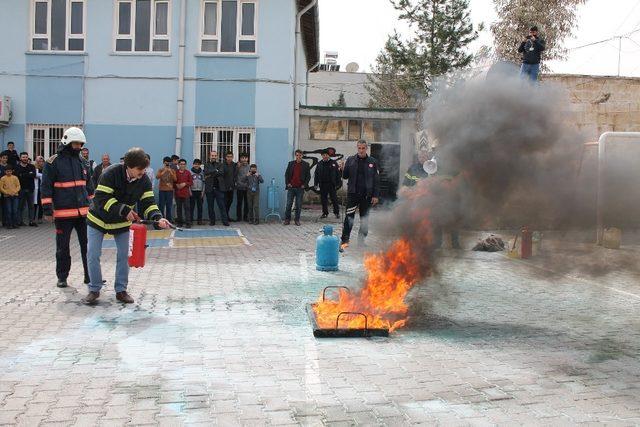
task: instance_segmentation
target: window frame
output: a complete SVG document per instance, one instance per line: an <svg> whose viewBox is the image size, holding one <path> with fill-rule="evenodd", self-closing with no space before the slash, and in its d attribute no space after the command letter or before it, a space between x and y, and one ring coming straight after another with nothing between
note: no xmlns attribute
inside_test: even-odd
<svg viewBox="0 0 640 427"><path fill-rule="evenodd" d="M29 26L30 32L28 52L33 53L58 54L81 54L86 52L87 34L87 0L66 0L65 17L65 50L51 50L51 37L52 29L51 24L52 0L30 0L29 18L30 22ZM47 30L46 34L42 33L36 33L36 24L35 20L36 8L36 3L46 3L47 7L46 22L46 26ZM82 33L72 34L71 31L72 3L82 3ZM47 49L33 49L33 43L34 39L43 39L47 38ZM69 40L83 40L83 50L69 50Z"/></svg>
<svg viewBox="0 0 640 427"><path fill-rule="evenodd" d="M135 44L136 16L136 4L137 0L114 0L112 39L112 54L115 55L171 56L171 46L173 5L171 0L151 0L151 6L149 28L149 50L143 51L135 51ZM167 35L162 35L156 34L156 3L167 3ZM129 34L119 34L120 12L120 4L125 3L130 4L130 11ZM168 44L168 50L164 51L157 51L153 50L153 46L154 40L166 40ZM123 51L117 50L117 40L131 40L131 50Z"/></svg>
<svg viewBox="0 0 640 427"><path fill-rule="evenodd" d="M254 56L258 55L258 30L259 0L237 0L236 21L236 44L234 52L221 52L220 48L222 33L222 4L224 0L200 0L200 10L199 14L200 28L200 33L198 47L198 55L221 56ZM205 5L208 3L216 3L216 36L208 35L204 34L205 24ZM242 14L243 4L254 4L253 29L253 35L242 35ZM240 41L255 41L255 48L253 52L239 52ZM215 52L202 50L202 45L203 41L216 41L217 48Z"/></svg>
<svg viewBox="0 0 640 427"><path fill-rule="evenodd" d="M35 160L35 155L41 155L34 152L34 142L33 133L37 130L41 130L44 132L43 145L43 153L41 154L46 160L57 152L57 150L51 151L51 142L50 133L52 128L62 128L61 137L65 131L71 127L77 127L81 129L84 127L78 124L54 124L32 123L27 123L25 126L25 146L23 151L27 152L32 160ZM59 142L58 140L56 143L56 147Z"/></svg>
<svg viewBox="0 0 640 427"><path fill-rule="evenodd" d="M218 150L218 139L219 131L233 131L232 142L232 151L234 155L234 162L238 162L239 158L240 134L250 134L249 151L249 159L250 163L256 163L255 159L256 147L256 129L251 127L237 127L215 126L196 126L194 134L193 155L195 159L200 157L204 165L208 160L208 152L206 158L201 158L202 139L201 135L204 133L212 133L213 138L211 144L218 152L218 161L224 161L224 153L220 153Z"/></svg>

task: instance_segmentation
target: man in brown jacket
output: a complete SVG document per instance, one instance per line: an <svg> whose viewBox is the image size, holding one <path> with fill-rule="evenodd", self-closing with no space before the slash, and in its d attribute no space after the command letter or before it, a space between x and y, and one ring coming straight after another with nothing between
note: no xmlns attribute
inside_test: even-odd
<svg viewBox="0 0 640 427"><path fill-rule="evenodd" d="M163 167L158 170L156 177L159 181L159 208L164 217L170 222L172 222L172 211L173 203L174 185L177 180L176 172L171 168L171 157L166 156L163 160Z"/></svg>

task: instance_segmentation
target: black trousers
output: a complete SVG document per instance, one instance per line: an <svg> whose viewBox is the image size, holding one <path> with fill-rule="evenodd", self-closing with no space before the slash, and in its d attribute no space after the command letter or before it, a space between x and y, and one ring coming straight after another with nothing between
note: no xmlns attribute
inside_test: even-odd
<svg viewBox="0 0 640 427"><path fill-rule="evenodd" d="M223 224L228 224L228 216L225 209L225 193L217 189L213 189L212 191L206 192L208 212L209 221L211 225L214 225L216 221L215 210L215 205L217 205L220 212L222 218Z"/></svg>
<svg viewBox="0 0 640 427"><path fill-rule="evenodd" d="M229 211L231 206L233 202L234 190L229 190L231 191L225 191L224 193L225 203L226 213L228 218L230 219L229 215Z"/></svg>
<svg viewBox="0 0 640 427"><path fill-rule="evenodd" d="M242 190L237 188L236 193L236 217L238 221L242 220L247 221L248 219L248 206L247 191L246 189Z"/></svg>
<svg viewBox="0 0 640 427"><path fill-rule="evenodd" d="M197 220L202 222L203 214L203 196L202 191L192 191L192 194L190 202L190 222L193 222L194 213L194 209L198 208L197 209Z"/></svg>
<svg viewBox="0 0 640 427"><path fill-rule="evenodd" d="M371 197L361 194L353 193L349 193L347 197L347 204L345 217L341 239L342 243L348 243L355 219L355 215L356 209L358 209L360 218L359 239L364 239L368 233L368 215L371 204Z"/></svg>
<svg viewBox="0 0 640 427"><path fill-rule="evenodd" d="M320 189L320 195L322 206L322 211L324 215L328 215L329 212L328 207L328 200L330 196L333 207L333 211L335 215L339 215L339 207L335 185L331 183L322 183L322 181L319 185Z"/></svg>
<svg viewBox="0 0 640 427"><path fill-rule="evenodd" d="M190 196L185 198L180 198L176 197L177 221L178 225L191 224L191 217L190 212L191 214L190 203Z"/></svg>
<svg viewBox="0 0 640 427"><path fill-rule="evenodd" d="M79 241L84 273L84 283L90 282L87 264L87 223L85 217L77 217L79 218L55 219L56 235L56 270L57 278L62 281L67 279L71 267L70 242L71 234L74 228Z"/></svg>

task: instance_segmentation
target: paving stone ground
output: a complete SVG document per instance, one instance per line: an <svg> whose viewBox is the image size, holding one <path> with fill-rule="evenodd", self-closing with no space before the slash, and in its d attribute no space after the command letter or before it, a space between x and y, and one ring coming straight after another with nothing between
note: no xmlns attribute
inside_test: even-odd
<svg viewBox="0 0 640 427"><path fill-rule="evenodd" d="M622 255L638 260L638 246L627 246L619 253L560 241L549 258L522 262L499 254L442 251L437 274L412 292L412 316L409 326L387 338L342 340L313 338L304 305L315 300L324 286L355 284L362 276L363 251L352 247L341 259L340 273L316 272L313 249L320 224L306 221L302 227L275 225L237 225L252 245L239 247L149 249L147 267L131 271L129 291L137 302L129 307L115 302L113 289L114 251L104 251L104 274L109 282L97 307L85 307L78 302L85 292L79 263L74 261L68 289L55 288L53 227L0 232L0 252L4 268L0 283L0 424L41 425L404 425L418 423L449 425L572 425L577 424L640 425L640 275L619 269L590 276L578 269L556 269L562 255L577 254L562 261L566 267L614 262ZM370 241L380 240L374 230Z"/></svg>

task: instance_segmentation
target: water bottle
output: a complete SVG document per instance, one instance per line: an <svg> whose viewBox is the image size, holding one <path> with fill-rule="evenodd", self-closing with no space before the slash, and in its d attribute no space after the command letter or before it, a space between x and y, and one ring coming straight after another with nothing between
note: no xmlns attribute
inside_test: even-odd
<svg viewBox="0 0 640 427"><path fill-rule="evenodd" d="M320 271L338 271L339 255L339 249L340 243L338 237L333 235L333 228L330 224L323 227L323 235L318 236L316 242L316 269Z"/></svg>

